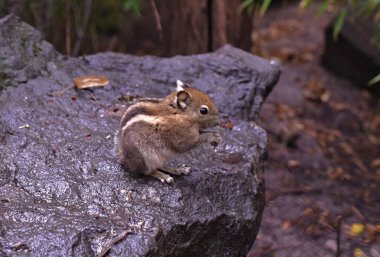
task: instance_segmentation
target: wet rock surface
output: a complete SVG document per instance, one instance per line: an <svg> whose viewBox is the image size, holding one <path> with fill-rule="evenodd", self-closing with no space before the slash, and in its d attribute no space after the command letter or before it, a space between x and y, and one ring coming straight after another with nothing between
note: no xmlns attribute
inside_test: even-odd
<svg viewBox="0 0 380 257"><path fill-rule="evenodd" d="M213 53L186 57L179 56L171 58L141 57L112 53L104 53L78 58L67 58L57 53L48 43L43 41L37 31L14 16L8 16L0 20L0 146L0 256L96 256L109 247L108 256L244 256L250 248L258 232L264 205L263 163L266 155L266 133L252 121L256 116L263 100L277 81L280 68L228 45ZM165 185L151 178L128 174L116 161L113 137L119 125L119 112L132 100L139 97L161 97L172 91L176 79L187 81L209 93L225 118L231 122L222 132L223 143L216 150L204 145L173 160L173 164L185 163L193 169L188 176L176 177L174 185ZM104 75L111 81L107 87L78 91L71 86L73 77L92 74Z"/></svg>

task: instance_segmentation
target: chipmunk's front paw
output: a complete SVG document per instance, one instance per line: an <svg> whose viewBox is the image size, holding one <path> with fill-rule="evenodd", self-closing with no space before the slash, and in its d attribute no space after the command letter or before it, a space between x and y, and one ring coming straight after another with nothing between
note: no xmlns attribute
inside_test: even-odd
<svg viewBox="0 0 380 257"><path fill-rule="evenodd" d="M182 165L178 165L176 168L172 168L166 167L158 169L159 171L164 172L175 175L185 175L189 174L191 170L189 166L181 164Z"/></svg>
<svg viewBox="0 0 380 257"><path fill-rule="evenodd" d="M187 175L189 174L191 170L189 166L182 164L178 165L175 169L179 174Z"/></svg>
<svg viewBox="0 0 380 257"><path fill-rule="evenodd" d="M208 142L215 148L219 145L221 141L221 137L219 133L212 133L209 135Z"/></svg>

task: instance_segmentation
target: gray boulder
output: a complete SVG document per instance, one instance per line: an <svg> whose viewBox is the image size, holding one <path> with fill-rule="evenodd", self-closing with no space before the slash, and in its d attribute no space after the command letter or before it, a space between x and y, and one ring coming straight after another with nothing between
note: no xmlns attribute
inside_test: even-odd
<svg viewBox="0 0 380 257"><path fill-rule="evenodd" d="M264 205L263 166L266 154L266 132L253 122L263 101L275 84L280 74L279 67L230 46L226 46L213 53L193 56L177 56L172 58L142 57L113 53L103 53L77 58L68 58L57 53L50 44L42 40L40 33L11 14L0 20L0 256L98 256L102 250L109 249L107 256L245 256L253 243L258 232ZM176 177L173 185L163 184L152 178L129 174L118 163L115 157L113 137L119 125L118 111L137 97L162 97L174 89L176 79L182 79L209 93L225 118L231 120L230 127L222 130L223 143L215 150L206 145L178 157L172 164L185 163L193 169L188 176ZM92 74L105 75L111 83L103 88L76 90L71 86L74 77Z"/></svg>

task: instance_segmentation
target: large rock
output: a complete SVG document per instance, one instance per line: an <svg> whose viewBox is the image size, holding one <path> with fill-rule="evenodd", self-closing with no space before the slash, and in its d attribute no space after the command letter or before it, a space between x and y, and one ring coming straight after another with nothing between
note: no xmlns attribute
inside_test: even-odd
<svg viewBox="0 0 380 257"><path fill-rule="evenodd" d="M95 256L110 245L109 256L244 256L250 248L258 232L264 205L263 163L266 155L266 132L253 122L262 102L279 77L279 67L230 46L224 47L214 53L187 57L179 56L173 58L141 57L112 53L103 53L74 59L61 56L48 43L43 41L37 31L14 16L8 16L0 20L0 107L0 256ZM184 163L192 167L191 175L175 178L175 185L165 185L152 178L128 174L116 161L113 136L119 125L119 118L114 111L134 97L163 97L172 90L176 79L187 81L209 93L225 118L232 120L234 128L222 130L223 142L215 152L208 146L202 146L176 159L173 163ZM111 83L103 88L79 91L70 86L74 76L100 74L108 77ZM115 242L110 241L125 230L129 233Z"/></svg>

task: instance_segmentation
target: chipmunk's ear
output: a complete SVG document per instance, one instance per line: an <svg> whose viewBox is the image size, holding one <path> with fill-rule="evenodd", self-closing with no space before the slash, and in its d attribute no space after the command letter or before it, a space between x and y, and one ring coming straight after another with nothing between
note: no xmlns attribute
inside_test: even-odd
<svg viewBox="0 0 380 257"><path fill-rule="evenodd" d="M191 98L191 94L184 90L180 91L179 91L176 96L176 105L181 109L186 109L190 102L192 97Z"/></svg>
<svg viewBox="0 0 380 257"><path fill-rule="evenodd" d="M177 79L176 84L177 84L176 91L179 92L184 90L183 85L184 87L184 83L182 81L178 80Z"/></svg>
<svg viewBox="0 0 380 257"><path fill-rule="evenodd" d="M185 88L187 88L191 86L187 83L185 83L179 80L177 80L176 83L177 84L176 91L179 92L185 90Z"/></svg>

